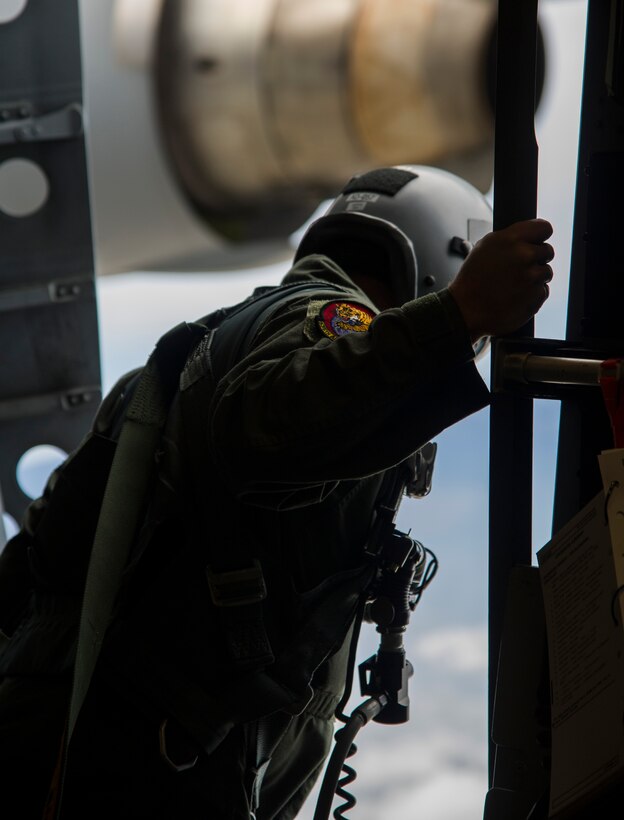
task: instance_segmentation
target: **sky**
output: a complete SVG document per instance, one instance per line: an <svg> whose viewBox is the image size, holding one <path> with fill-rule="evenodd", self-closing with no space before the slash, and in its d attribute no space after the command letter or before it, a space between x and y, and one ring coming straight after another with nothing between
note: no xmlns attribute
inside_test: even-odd
<svg viewBox="0 0 624 820"><path fill-rule="evenodd" d="M358 737L359 750L353 761L359 775L352 789L359 802L349 816L357 820L421 817L430 820L472 820L481 816L487 787L487 601L488 417L487 409L438 436L438 456L431 495L424 500L403 502L398 525L435 551L440 561L440 571L415 612L406 639L407 654L416 669L411 682L411 721L403 726L367 726ZM541 12L548 57L547 84L536 124L540 151L539 214L553 222L556 256L551 296L536 320L536 336L563 339L572 224L586 0L542 0ZM288 267L286 263L239 272L165 275L139 272L98 279L100 334L104 388L108 389L120 374L144 362L158 336L178 322L196 318L221 305L236 303L257 285L277 283ZM537 402L535 415L534 546L537 550L549 539L559 405L553 402ZM358 659L367 658L377 648L373 629L364 627ZM299 816L305 820L312 819L313 804L308 804ZM42 480L40 468L30 476L35 485ZM489 358L479 366L488 380Z"/></svg>

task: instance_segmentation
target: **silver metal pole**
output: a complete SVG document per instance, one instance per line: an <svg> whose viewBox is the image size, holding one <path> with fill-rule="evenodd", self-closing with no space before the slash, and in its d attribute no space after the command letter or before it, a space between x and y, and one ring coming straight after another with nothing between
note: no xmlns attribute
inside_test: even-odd
<svg viewBox="0 0 624 820"><path fill-rule="evenodd" d="M503 370L503 380L524 383L541 383L570 384L591 386L599 384L601 361L597 360L541 356L528 353L507 354L504 359Z"/></svg>

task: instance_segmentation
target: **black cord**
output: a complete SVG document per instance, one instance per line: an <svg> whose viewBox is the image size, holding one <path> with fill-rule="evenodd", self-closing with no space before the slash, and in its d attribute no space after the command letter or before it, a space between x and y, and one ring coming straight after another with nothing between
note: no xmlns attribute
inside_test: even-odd
<svg viewBox="0 0 624 820"><path fill-rule="evenodd" d="M364 593L361 597L356 614L352 636L350 645L347 669L347 676L343 695L335 710L335 716L345 724L350 718L344 713L344 709L351 695L352 689L355 666L355 659L357 651L362 622L366 605L366 596Z"/></svg>
<svg viewBox="0 0 624 820"><path fill-rule="evenodd" d="M347 786L356 780L357 776L356 770L351 766L347 765L346 761L342 763L341 772L344 776L339 778L335 790L335 795L345 801L334 810L334 820L345 820L344 812L349 811L356 806L357 801L354 795L345 789ZM353 757L357 752L357 745L352 741L346 755L346 759ZM345 727L339 731L344 731Z"/></svg>
<svg viewBox="0 0 624 820"><path fill-rule="evenodd" d="M410 591L410 608L412 612L419 602L424 592L436 576L439 566L439 562L437 557L433 551L426 547L422 547L429 557L429 561L421 578L418 584L414 585Z"/></svg>
<svg viewBox="0 0 624 820"><path fill-rule="evenodd" d="M344 767L345 760L356 751L356 747L352 750L354 738L361 728L379 713L387 703L387 698L384 694L370 698L355 709L347 721L346 725L337 732L335 737L336 743L326 769L313 820L328 820L335 793L347 801L337 808L333 815L338 820L344 820L343 812L348 810L356 804L356 799L343 788L356 779L356 771L350 766ZM339 781L340 775L344 770L346 777Z"/></svg>
<svg viewBox="0 0 624 820"><path fill-rule="evenodd" d="M398 564L394 572L385 572L377 592L383 593L391 604L392 623L377 619L373 613L373 620L385 626L377 629L383 634L379 653L360 665L360 681L363 694L371 694L370 698L355 709L349 718L342 712L350 696L353 681L354 659L366 602L366 595L360 600L349 653L348 675L344 694L336 709L336 716L346 725L336 732L334 749L326 768L313 820L329 820L334 795L346 801L336 808L333 815L335 820L346 820L345 813L356 805L356 798L345 788L357 778L356 769L345 764L357 751L354 739L358 731L370 720L377 717L390 702L388 719L383 722L394 723L404 722L408 719L409 699L407 695L407 681L413 671L402 649L402 634L408 624L410 611L414 610L422 595L437 573L438 560L434 553L417 542L412 542L412 563ZM414 574L422 564L422 557L418 561L416 548L423 550L430 558L424 570L414 583ZM399 546L403 546L408 536L398 533L402 540ZM388 651L388 640L392 645L392 651ZM388 679L395 685L388 688ZM400 645L401 653L396 652Z"/></svg>

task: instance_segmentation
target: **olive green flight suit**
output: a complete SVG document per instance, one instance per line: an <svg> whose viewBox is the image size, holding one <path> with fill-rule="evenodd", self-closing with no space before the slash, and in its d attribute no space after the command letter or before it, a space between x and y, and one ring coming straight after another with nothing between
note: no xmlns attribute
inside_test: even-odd
<svg viewBox="0 0 624 820"><path fill-rule="evenodd" d="M248 354L221 379L207 407L199 408L206 425L196 446L214 480L206 502L212 541L226 552L232 539L246 539L261 560L269 594L263 606L266 634L274 650L298 641L301 612L311 600L320 601L335 579L351 574L361 565L373 512L385 474L448 426L488 404L488 392L473 364L473 352L460 312L447 290L378 314L367 328L329 339L318 320L328 302L354 302L377 314L367 296L327 257L313 256L300 260L283 281L319 281L318 291L297 295L277 307L256 334ZM172 818L249 818L253 780L249 771L263 761L258 820L295 818L330 748L334 710L344 687L350 623L337 630L330 655L315 671L311 682L314 695L302 713L293 716L281 714L269 722L269 751L258 761L255 720L233 728L214 752L206 756L172 720L171 746L178 746L179 760L199 759L194 767L176 774L167 769L158 754L158 704L169 669L174 680L179 668L200 680L210 675L210 662L228 647L202 640L202 620L210 607L200 549L183 571L178 566L185 534L169 520L162 522L126 590L120 620L105 649L71 746L63 817ZM1 808L4 790L21 790L32 772L30 795L35 806L45 791L63 724L79 600L77 589L63 583L64 574L37 561L37 553L49 553L46 499L34 503L23 530L0 556L0 627L13 634L0 660L0 771ZM175 446L163 460L160 486L183 484ZM24 613L11 593L35 567L32 599ZM94 471L85 466L84 485L71 492L87 492L87 504ZM14 820L39 816L32 807ZM63 484L63 467L51 483ZM105 443L101 446L102 463L109 457ZM189 529L185 539L195 539L197 530ZM184 708L195 708L191 694Z"/></svg>

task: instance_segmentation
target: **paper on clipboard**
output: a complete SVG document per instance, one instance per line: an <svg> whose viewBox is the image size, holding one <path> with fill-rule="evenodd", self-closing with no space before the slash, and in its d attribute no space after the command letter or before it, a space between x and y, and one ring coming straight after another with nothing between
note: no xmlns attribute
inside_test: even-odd
<svg viewBox="0 0 624 820"><path fill-rule="evenodd" d="M604 451L598 458L605 496L605 514L608 520L611 539L616 580L616 589L620 589L624 584L624 450L620 449ZM624 623L624 600L619 592L617 598L616 609L620 623Z"/></svg>
<svg viewBox="0 0 624 820"><path fill-rule="evenodd" d="M598 791L610 781L624 775L624 752L622 719L624 703L624 633L620 609L616 607L618 582L609 526L612 516L605 517L605 495L602 491L558 533L538 554L547 624L551 685L552 729L552 765L549 816L556 817ZM624 511L624 466L620 460L622 507Z"/></svg>

